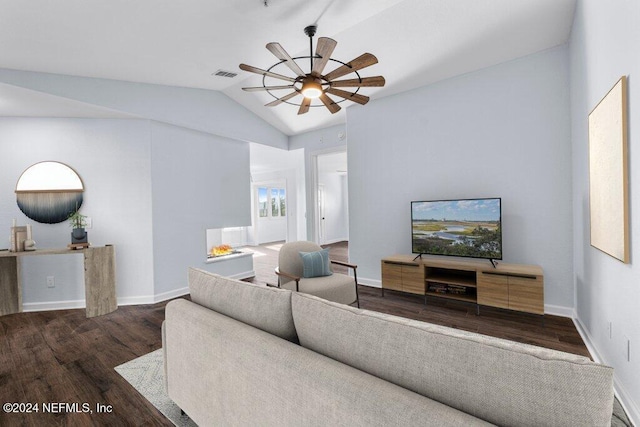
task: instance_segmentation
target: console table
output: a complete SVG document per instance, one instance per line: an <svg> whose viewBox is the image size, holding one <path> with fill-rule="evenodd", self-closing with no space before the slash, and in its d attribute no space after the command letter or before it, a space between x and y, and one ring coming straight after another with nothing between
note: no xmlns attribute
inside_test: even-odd
<svg viewBox="0 0 640 427"><path fill-rule="evenodd" d="M389 289L421 295L428 296L453 299L482 305L544 315L544 297L543 270L540 266L499 263L496 268L485 262L473 260L444 259L440 257L424 256L415 260L413 255L395 255L381 260L382 296L385 289Z"/></svg>
<svg viewBox="0 0 640 427"><path fill-rule="evenodd" d="M25 256L48 255L83 254L86 307L86 316L90 318L110 313L117 310L115 263L115 247L111 245L101 247L91 247L79 250L61 249L41 249L33 251L13 252L0 252L0 316L15 313L22 312L22 287L20 275L21 258Z"/></svg>

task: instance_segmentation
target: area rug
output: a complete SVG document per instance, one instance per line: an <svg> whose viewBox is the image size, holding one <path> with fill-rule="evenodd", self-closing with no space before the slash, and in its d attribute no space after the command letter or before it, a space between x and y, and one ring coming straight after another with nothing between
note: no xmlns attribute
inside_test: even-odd
<svg viewBox="0 0 640 427"><path fill-rule="evenodd" d="M139 392L175 425L180 427L184 426L189 427L198 426L185 415L181 415L181 411L179 407L169 399L164 388L164 378L163 357L162 348L116 367L115 370L123 377ZM614 401L612 421L611 423L612 427L633 427L625 413L617 398Z"/></svg>
<svg viewBox="0 0 640 427"><path fill-rule="evenodd" d="M164 386L164 376L163 357L162 348L152 352L118 366L114 369L137 390L137 391L151 403L176 426L181 427L198 427L187 415L181 415L181 410L167 395Z"/></svg>

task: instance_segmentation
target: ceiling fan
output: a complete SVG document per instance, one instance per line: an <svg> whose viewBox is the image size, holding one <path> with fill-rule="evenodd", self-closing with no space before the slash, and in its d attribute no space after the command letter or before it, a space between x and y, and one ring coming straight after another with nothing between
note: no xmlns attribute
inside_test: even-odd
<svg viewBox="0 0 640 427"><path fill-rule="evenodd" d="M347 63L331 58L333 52L337 44L335 40L325 37L320 37L317 43L315 56L313 52L313 38L317 29L317 25L310 25L303 30L309 38L310 50L310 55L292 58L278 42L267 43L266 48L280 60L266 70L244 64L238 65L242 70L262 75L262 86L242 88L246 91L266 91L276 99L265 106L274 106L284 103L299 106L298 115L308 112L310 107L319 107L323 105L333 114L337 112L342 108L337 104L348 100L364 105L369 101L369 97L358 93L361 87L381 87L385 85L385 80L383 76L361 77L358 71L377 63L377 58L369 53L365 53ZM296 76L291 77L271 70L282 64L286 65ZM267 85L266 77L290 82L288 85ZM305 73L297 61L301 61L309 58L309 72ZM326 74L322 74L329 61L340 65ZM288 89L292 91L281 97L271 92ZM295 103L289 100L301 94L303 98L300 103ZM335 80L352 73L356 74L351 79ZM353 93L337 88L357 88ZM344 99L337 101L331 98L328 93ZM312 105L313 99L319 99L322 104Z"/></svg>

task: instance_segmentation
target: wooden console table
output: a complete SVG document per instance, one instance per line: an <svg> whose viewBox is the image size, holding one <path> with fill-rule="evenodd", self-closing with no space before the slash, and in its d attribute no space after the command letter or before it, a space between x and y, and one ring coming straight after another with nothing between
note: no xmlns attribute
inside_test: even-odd
<svg viewBox="0 0 640 427"><path fill-rule="evenodd" d="M115 263L115 247L111 245L101 247L91 247L79 250L61 249L42 249L33 251L15 252L0 252L0 316L23 311L22 300L22 287L20 275L21 258L25 256L43 255L82 254L84 262L84 272L86 307L86 314L88 318L107 314L117 310Z"/></svg>
<svg viewBox="0 0 640 427"><path fill-rule="evenodd" d="M412 255L395 255L381 260L382 294L388 289L422 295L429 296L459 300L481 305L496 307L543 315L544 311L544 297L543 270L540 266L499 263L495 268L488 263L476 260L461 260L427 256L417 259Z"/></svg>

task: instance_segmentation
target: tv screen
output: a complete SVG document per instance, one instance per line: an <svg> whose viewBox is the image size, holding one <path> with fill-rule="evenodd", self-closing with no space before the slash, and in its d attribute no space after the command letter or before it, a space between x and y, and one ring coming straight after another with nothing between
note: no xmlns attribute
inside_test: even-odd
<svg viewBox="0 0 640 427"><path fill-rule="evenodd" d="M411 202L412 228L412 252L419 254L442 255L494 259L502 260L501 202L500 198L424 201L417 201Z"/></svg>

